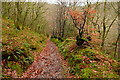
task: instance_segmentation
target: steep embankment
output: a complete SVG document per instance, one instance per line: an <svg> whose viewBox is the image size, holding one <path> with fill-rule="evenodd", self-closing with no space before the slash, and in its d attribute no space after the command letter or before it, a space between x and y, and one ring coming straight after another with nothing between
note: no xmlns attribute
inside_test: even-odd
<svg viewBox="0 0 120 80"><path fill-rule="evenodd" d="M3 19L2 22L2 63L3 73L3 77L4 77L21 76L24 71L33 63L34 59L34 57L38 55L43 49L45 47L45 43L46 37L44 35L36 33L32 31L28 28L26 28L23 30L18 30L16 29L13 21L9 19ZM18 73L17 74L17 75L14 74ZM34 53L36 54L33 54Z"/></svg>
<svg viewBox="0 0 120 80"><path fill-rule="evenodd" d="M108 55L103 53L102 52L97 50L93 47L92 48L92 49L88 47L89 48L82 48L77 46L76 44L76 40L71 39L67 39L62 42L57 39L53 38L51 40L56 43L56 44L59 48L59 50L62 54L64 57L64 59L68 61L68 65L70 68L69 73L70 71L71 75L70 77L85 78L119 78L119 74L118 76L119 70L118 72L119 68L120 63L113 59Z"/></svg>

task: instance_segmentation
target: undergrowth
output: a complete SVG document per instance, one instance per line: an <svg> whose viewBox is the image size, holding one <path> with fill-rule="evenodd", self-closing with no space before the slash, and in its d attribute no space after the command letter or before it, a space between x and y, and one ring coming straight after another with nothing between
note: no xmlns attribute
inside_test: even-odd
<svg viewBox="0 0 120 80"><path fill-rule="evenodd" d="M17 30L12 20L7 19L3 19L2 30L2 59L3 73L3 77L4 77L7 75L5 74L9 68L10 69L13 71L16 70L18 76L21 76L24 71L31 65L29 64L32 64L34 60L35 54L32 53L40 53L45 46L45 42L46 38L44 35L36 33L32 31L28 28L26 28L23 30Z"/></svg>
<svg viewBox="0 0 120 80"><path fill-rule="evenodd" d="M120 78L118 74L119 63L115 60L108 57L106 56L108 55L104 54L101 52L94 49L92 49L88 47L89 48L84 48L82 49L75 44L77 40L67 39L62 42L57 39L53 38L51 38L51 42L52 41L58 46L59 50L64 57L64 59L68 61L68 65L70 68L69 72L71 75L71 76L73 75L79 78Z"/></svg>

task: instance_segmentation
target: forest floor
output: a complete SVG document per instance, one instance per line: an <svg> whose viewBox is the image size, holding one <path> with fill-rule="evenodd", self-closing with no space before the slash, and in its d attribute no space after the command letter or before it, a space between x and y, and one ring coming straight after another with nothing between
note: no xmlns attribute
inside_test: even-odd
<svg viewBox="0 0 120 80"><path fill-rule="evenodd" d="M64 60L63 59L58 50L58 49L55 44L48 39L46 45L46 46L41 53L37 56L35 58L34 62L32 64L23 75L22 78L62 78L66 76L64 76L65 70L68 70L67 69L67 62ZM65 68L66 65L66 69Z"/></svg>

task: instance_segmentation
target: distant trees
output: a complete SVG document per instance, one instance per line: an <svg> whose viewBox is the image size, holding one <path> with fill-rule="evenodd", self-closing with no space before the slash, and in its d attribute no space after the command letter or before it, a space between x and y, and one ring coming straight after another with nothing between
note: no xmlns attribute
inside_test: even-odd
<svg viewBox="0 0 120 80"><path fill-rule="evenodd" d="M100 3L96 2L98 3L96 3L94 8L96 9L97 13L91 22L92 22L93 26L96 27L97 30L100 34L99 38L102 40L101 45L101 49L104 49L106 39L108 36L108 32L109 34L110 30L115 23L117 19L118 15L116 13L117 9L114 7L115 8L111 7L114 5L110 5L113 3L106 3L108 2ZM106 10L108 9L111 9L111 11ZM104 8L102 10L98 8ZM107 13L110 12L112 13Z"/></svg>
<svg viewBox="0 0 120 80"><path fill-rule="evenodd" d="M65 20L66 12L67 3L62 1L63 0L58 0L58 5L55 7L57 7L56 14L56 22L55 20L56 24L56 30L54 26L53 29L54 27L53 32L54 34L57 33L56 35L59 37L63 38L65 34L66 18Z"/></svg>
<svg viewBox="0 0 120 80"><path fill-rule="evenodd" d="M44 7L45 3L40 2L36 3L38 2L31 2L33 3L29 2L2 2L2 10L3 8L2 12L3 11L2 13L3 17L6 17L10 19L14 20L14 22L15 26L18 30L23 29L27 27L31 28L31 30L33 30L39 33L45 33L45 29L44 31L46 24L47 26L47 21L45 19L43 13L44 15L45 9Z"/></svg>
<svg viewBox="0 0 120 80"><path fill-rule="evenodd" d="M76 8L77 4L76 6L77 2L65 1L61 0L57 0L56 11L56 13L54 17L56 17L55 24L57 24L53 26L53 35L57 35L59 37L65 38L66 37L70 37L71 35L71 37L76 34L77 34L76 31L77 30L73 27L72 20L70 19L66 19L66 16L69 14L66 14L67 10L68 6L69 7L73 10L75 10L77 7Z"/></svg>
<svg viewBox="0 0 120 80"><path fill-rule="evenodd" d="M118 8L117 10L118 6L116 4L118 3L114 2L106 2L100 3L98 2L94 4L89 4L89 7L91 7L95 9L97 13L98 14L95 14L93 19L91 19L91 24L98 32L100 34L98 38L101 39L101 45L100 43L101 48L104 52L105 49L105 51L107 50L109 54L111 51L114 52L109 55L111 55L115 57L117 56L118 50L119 34L117 29L118 27L118 23L117 25L118 19L117 20L118 16ZM109 51L108 49L110 49L110 52Z"/></svg>
<svg viewBox="0 0 120 80"><path fill-rule="evenodd" d="M115 21L117 19L118 15L115 16L112 21L109 23L109 25L107 24L107 19L109 19L106 12L107 10L106 10L106 6L107 5L106 2L104 2L104 12L103 13L104 13L104 16L103 16L103 22L102 22L102 26L103 28L102 29L103 29L103 33L102 33L102 43L101 43L102 48L104 48L104 43L105 43L106 36L107 37L108 33L110 31L110 29ZM107 26L108 25L108 26Z"/></svg>
<svg viewBox="0 0 120 80"><path fill-rule="evenodd" d="M64 31L66 22L65 18L66 4L65 2L59 1L58 12L58 21L59 31L59 35L60 37L64 37Z"/></svg>

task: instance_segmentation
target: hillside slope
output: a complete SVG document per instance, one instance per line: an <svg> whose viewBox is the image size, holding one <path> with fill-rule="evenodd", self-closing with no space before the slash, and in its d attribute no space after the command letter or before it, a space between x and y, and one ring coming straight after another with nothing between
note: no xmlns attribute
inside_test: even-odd
<svg viewBox="0 0 120 80"><path fill-rule="evenodd" d="M56 43L56 44L59 48L59 50L64 57L64 59L68 61L68 64L70 68L69 69L69 73L71 73L71 77L74 78L102 78L120 78L118 74L119 73L120 65L119 67L120 63L119 62L111 58L109 55L105 54L98 50L93 47L92 48L90 47L85 48L81 47L78 47L76 44L76 40L71 39L67 39L62 42L57 39L53 38L51 40Z"/></svg>
<svg viewBox="0 0 120 80"><path fill-rule="evenodd" d="M18 30L16 29L14 24L12 20L8 19L3 19L2 22L3 22L2 25L2 48L3 46L2 51L2 61L3 73L3 77L8 76L9 74L10 78L15 71L17 74L17 76L21 76L24 71L33 63L34 59L34 57L36 57L42 50L45 46L45 41L47 37L44 36L44 35L36 33L32 31L28 28L27 28L23 30Z"/></svg>

